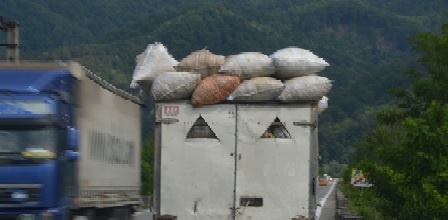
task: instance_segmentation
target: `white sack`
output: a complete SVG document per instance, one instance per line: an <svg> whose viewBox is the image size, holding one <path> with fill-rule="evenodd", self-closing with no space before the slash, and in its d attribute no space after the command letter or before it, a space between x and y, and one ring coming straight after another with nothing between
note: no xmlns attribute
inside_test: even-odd
<svg viewBox="0 0 448 220"><path fill-rule="evenodd" d="M143 54L136 57L137 63L136 68L134 69L132 82L131 83L131 88L137 88L139 81L144 81L150 85L158 75L164 72L175 72L174 66L176 66L178 62L171 56L163 44L157 42L153 44L149 44ZM143 89L149 90L149 88L145 88Z"/></svg>
<svg viewBox="0 0 448 220"><path fill-rule="evenodd" d="M324 96L323 96L321 100L318 103L318 113L321 113L328 108L328 97Z"/></svg>
<svg viewBox="0 0 448 220"><path fill-rule="evenodd" d="M331 82L328 78L312 75L308 76L297 77L293 78L284 82L285 88L282 93L279 97L280 100L285 101L310 100L319 100L325 95L329 92L332 86Z"/></svg>
<svg viewBox="0 0 448 220"><path fill-rule="evenodd" d="M152 85L151 90L151 95L152 99L156 101L167 100L173 100L186 99L190 98L197 84L201 78L199 74L190 72L167 72L161 74L157 76Z"/></svg>
<svg viewBox="0 0 448 220"><path fill-rule="evenodd" d="M258 52L244 52L237 55L231 55L226 58L225 62L219 71L221 72L233 75L238 75L242 79L249 79L254 77L269 76L275 73L275 68L271 58L268 57L268 56Z"/></svg>
<svg viewBox="0 0 448 220"><path fill-rule="evenodd" d="M329 64L323 59L315 55L311 51L295 47L289 47L277 51L270 56L273 60L274 65L277 69L276 76L279 78L284 78L284 79L302 76L309 75L320 71L326 68Z"/></svg>
<svg viewBox="0 0 448 220"><path fill-rule="evenodd" d="M252 101L266 101L273 100L281 94L283 90L284 85L281 81L271 77L256 77L249 80L243 81L235 91L230 95L231 99L237 100Z"/></svg>

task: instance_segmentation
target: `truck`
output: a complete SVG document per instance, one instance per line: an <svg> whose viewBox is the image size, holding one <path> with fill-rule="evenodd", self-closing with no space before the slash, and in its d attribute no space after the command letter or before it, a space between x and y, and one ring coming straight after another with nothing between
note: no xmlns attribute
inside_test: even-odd
<svg viewBox="0 0 448 220"><path fill-rule="evenodd" d="M154 177L153 212L156 219L180 219L185 220L202 219L231 220L314 219L316 211L316 188L318 180L318 112L317 101L302 101L286 103L274 101L261 103L228 101L218 104L193 107L190 101L162 101L155 103L154 116Z"/></svg>
<svg viewBox="0 0 448 220"><path fill-rule="evenodd" d="M0 220L45 220L92 219L130 219L132 213L141 203L140 184L141 112L142 104L138 98L109 84L77 62L28 62L18 61L0 63Z"/></svg>

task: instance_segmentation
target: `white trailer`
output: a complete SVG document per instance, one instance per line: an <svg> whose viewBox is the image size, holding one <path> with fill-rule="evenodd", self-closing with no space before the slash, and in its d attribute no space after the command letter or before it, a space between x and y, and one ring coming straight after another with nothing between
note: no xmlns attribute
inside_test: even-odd
<svg viewBox="0 0 448 220"><path fill-rule="evenodd" d="M155 172L154 213L159 216L176 216L181 220L199 219L240 220L305 219L314 217L317 203L315 196L318 162L317 123L317 102L291 103L264 103L258 104L226 103L193 108L188 101L155 103Z"/></svg>
<svg viewBox="0 0 448 220"><path fill-rule="evenodd" d="M97 207L101 208L134 205L140 205L141 201L140 187L141 183L140 173L141 131L141 104L138 99L125 92L115 88L84 68L70 68L77 77L75 118L79 134L79 146L80 158L76 165L77 175L76 183L78 187L77 205L81 207Z"/></svg>

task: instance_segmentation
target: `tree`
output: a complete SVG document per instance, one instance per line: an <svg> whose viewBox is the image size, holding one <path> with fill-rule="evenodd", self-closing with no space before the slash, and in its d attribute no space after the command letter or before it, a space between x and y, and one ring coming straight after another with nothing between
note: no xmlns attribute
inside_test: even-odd
<svg viewBox="0 0 448 220"><path fill-rule="evenodd" d="M419 53L418 61L420 65L409 70L414 79L411 85L407 90L396 90L395 93L399 99L397 107L393 107L379 114L375 129L358 148L357 162L355 166L371 172L370 178L374 181L374 196L381 199L382 203L375 206L384 217L402 219L442 219L448 215L448 97L446 93L448 89L448 24L443 23L441 33L419 33L411 39L414 51Z"/></svg>
<svg viewBox="0 0 448 220"><path fill-rule="evenodd" d="M406 110L407 115L418 116L430 105L432 101L437 101L442 104L448 103L448 97L445 92L448 91L448 23L443 23L440 33L421 32L410 38L410 39L413 44L413 50L419 53L418 61L420 65L409 70L408 73L413 76L413 82L411 87L407 90L399 90L395 91L396 95L400 98L399 106Z"/></svg>
<svg viewBox="0 0 448 220"><path fill-rule="evenodd" d="M154 151L153 142L150 138L146 138L143 142L142 148L141 159L141 170L142 190L142 194L145 195L152 195L153 189L153 157Z"/></svg>

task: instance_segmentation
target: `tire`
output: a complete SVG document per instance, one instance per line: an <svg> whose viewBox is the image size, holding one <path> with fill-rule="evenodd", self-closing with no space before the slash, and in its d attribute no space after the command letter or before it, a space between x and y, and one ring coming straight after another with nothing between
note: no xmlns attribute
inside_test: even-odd
<svg viewBox="0 0 448 220"><path fill-rule="evenodd" d="M81 210L74 212L70 210L67 214L68 218L67 219L71 220L75 220L77 216L78 217L81 216L86 218L88 220L98 220L95 215L95 210L93 209L85 209Z"/></svg>
<svg viewBox="0 0 448 220"><path fill-rule="evenodd" d="M112 214L113 212L113 216L111 216L111 219L120 220L131 220L131 209L128 207L116 207L118 208L114 208Z"/></svg>
<svg viewBox="0 0 448 220"><path fill-rule="evenodd" d="M87 209L86 211L85 209L84 215L87 219L88 220L93 220L97 219L95 217L95 211L92 209Z"/></svg>

